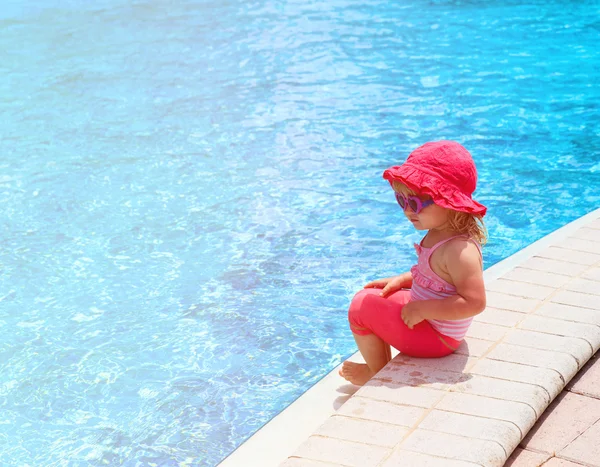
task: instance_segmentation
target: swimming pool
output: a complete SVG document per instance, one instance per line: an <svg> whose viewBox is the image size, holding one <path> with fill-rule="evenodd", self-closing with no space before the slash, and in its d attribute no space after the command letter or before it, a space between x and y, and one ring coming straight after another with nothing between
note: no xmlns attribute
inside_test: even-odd
<svg viewBox="0 0 600 467"><path fill-rule="evenodd" d="M488 266L600 205L600 125L598 75L599 3L430 1L240 1L10 0L0 12L1 121L0 144L3 249L0 300L0 465L214 465L355 349L344 315L350 297L366 280L407 269L414 258L410 246L418 237L403 220L381 172L424 141L446 138L461 141L475 157L481 174L477 199L489 206L490 242L485 252Z"/></svg>

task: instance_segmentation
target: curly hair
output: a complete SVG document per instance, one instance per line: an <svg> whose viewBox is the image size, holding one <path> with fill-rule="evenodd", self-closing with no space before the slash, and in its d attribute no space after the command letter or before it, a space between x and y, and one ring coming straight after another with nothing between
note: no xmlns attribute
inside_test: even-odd
<svg viewBox="0 0 600 467"><path fill-rule="evenodd" d="M451 229L457 233L466 235L476 241L482 246L486 244L488 236L486 228L482 217L477 215L448 209L449 211L448 222ZM419 194L409 188L401 182L394 180L392 184L394 191L407 195L414 195L418 196Z"/></svg>

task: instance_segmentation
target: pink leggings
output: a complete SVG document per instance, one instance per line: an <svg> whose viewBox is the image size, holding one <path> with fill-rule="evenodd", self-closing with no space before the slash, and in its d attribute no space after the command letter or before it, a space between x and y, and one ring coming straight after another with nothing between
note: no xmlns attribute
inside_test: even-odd
<svg viewBox="0 0 600 467"><path fill-rule="evenodd" d="M401 315L402 308L410 299L410 290L400 290L385 298L379 296L381 289L368 288L360 291L355 295L349 308L349 317L350 327L353 333L362 336L373 333L402 353L413 357L432 358L447 356L455 351L461 342L439 333L425 320L409 329L403 321Z"/></svg>

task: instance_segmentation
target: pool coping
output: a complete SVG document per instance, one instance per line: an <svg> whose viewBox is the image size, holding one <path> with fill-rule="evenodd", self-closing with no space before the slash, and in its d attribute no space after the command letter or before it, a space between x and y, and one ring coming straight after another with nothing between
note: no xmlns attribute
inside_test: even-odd
<svg viewBox="0 0 600 467"><path fill-rule="evenodd" d="M428 431L418 426L433 416L459 417L438 404L465 391L465 380L445 385L441 379L463 374L458 368L451 374L437 366L449 358L429 362L419 361L429 367L424 384L412 384L404 369L418 369L407 357L397 356L368 384L360 389L344 382L337 374L338 366L264 426L220 463L220 467L296 465L316 465L320 462L337 465L353 465L360 458L360 465L392 465L398 453L416 459L417 464L427 462L437 465L501 465L554 398L593 354L576 349L575 367L564 361L564 354L560 354L556 364L546 362L540 367L538 361L544 358L543 351L533 351L527 346L527 353L538 359L526 364L539 369L543 381L521 381L509 376L500 379L528 389L516 401L503 394L499 398L513 415L514 419L507 421L508 413L501 419L470 413L461 413L464 420L495 425L494 430L499 430L498 423L503 422L497 439L466 438L479 447L462 461L451 445L458 446L466 437L449 431ZM526 282L516 282L523 292L508 295L502 288L510 278L495 282L538 255L556 256L556 246L600 218L599 208L560 228L486 270L484 276L488 293L488 309L480 316L466 340L470 348L452 356L450 360L471 370L476 367L478 382L499 376L493 373L502 369L482 368L482 363L517 365L514 356L487 359L489 353L511 350L513 346L501 342L526 319L549 319L534 313L545 301L539 299L544 287ZM390 424L378 420L374 413L366 418L352 416L352 407L361 402L367 411L380 411L382 402L392 409L409 406L423 415L422 419L402 422L401 417ZM586 336L594 352L600 345L600 331ZM541 275L550 273L548 263L555 267L555 258L535 266ZM411 397L424 398L440 396L435 402L406 403ZM359 433L379 430L381 437L374 440ZM508 327L501 320L510 320L515 313L522 320ZM439 438L437 451L431 453L431 436ZM538 300L537 306L523 314L521 307L532 305L532 300ZM580 324L581 332L591 332L588 324ZM391 395L386 392L386 386L398 386ZM549 293L551 298L564 289L560 287ZM468 394L476 400L489 398ZM350 359L361 361L357 352ZM335 412L350 400L341 413ZM356 430L359 425L370 430ZM590 251L588 257L594 259L594 253ZM577 279L584 271L569 281ZM600 241L600 229L596 238Z"/></svg>

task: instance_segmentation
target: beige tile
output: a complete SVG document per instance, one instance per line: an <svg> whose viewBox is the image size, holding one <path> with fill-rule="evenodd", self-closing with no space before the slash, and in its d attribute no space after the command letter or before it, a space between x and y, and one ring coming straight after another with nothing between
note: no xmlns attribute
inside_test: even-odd
<svg viewBox="0 0 600 467"><path fill-rule="evenodd" d="M395 357L390 364L406 366L417 369L422 368L429 368L462 373L464 369L474 363L477 359L472 357L455 353L441 358L415 358L400 354Z"/></svg>
<svg viewBox="0 0 600 467"><path fill-rule="evenodd" d="M445 392L427 388L393 384L375 380L371 380L356 393L358 395L362 397L404 405L427 408L433 407L443 396Z"/></svg>
<svg viewBox="0 0 600 467"><path fill-rule="evenodd" d="M464 380L467 376L461 373L448 371L420 366L390 364L383 368L374 378L378 380L395 384L404 384L419 387L426 387L441 390L445 390L455 383Z"/></svg>
<svg viewBox="0 0 600 467"><path fill-rule="evenodd" d="M525 450L518 447L511 455L503 467L538 467L543 465L545 461L550 458L550 454L534 452Z"/></svg>
<svg viewBox="0 0 600 467"><path fill-rule="evenodd" d="M355 467L375 467L387 456L391 453L390 449L381 447L313 435L306 440L296 451L292 456L308 459Z"/></svg>
<svg viewBox="0 0 600 467"><path fill-rule="evenodd" d="M535 270L568 276L570 277L580 275L587 267L587 266L574 263L570 263L536 256L536 257L531 258L520 265L522 268Z"/></svg>
<svg viewBox="0 0 600 467"><path fill-rule="evenodd" d="M508 456L505 451L499 443L492 441L477 439L420 429L417 429L406 438L399 447L403 450L417 452L450 459L465 461L487 466L502 465Z"/></svg>
<svg viewBox="0 0 600 467"><path fill-rule="evenodd" d="M589 342L593 349L597 350L600 345L600 328L593 325L582 323L578 323L552 318L535 315L530 315L519 324L519 328L529 330L562 336L582 338Z"/></svg>
<svg viewBox="0 0 600 467"><path fill-rule="evenodd" d="M585 271L581 276L582 278L598 282L600 282L600 268L595 267L597 268L591 268Z"/></svg>
<svg viewBox="0 0 600 467"><path fill-rule="evenodd" d="M425 408L394 404L389 402L383 402L356 396L352 397L338 409L337 414L356 418L360 419L371 420L403 426L410 427L423 417L426 411Z"/></svg>
<svg viewBox="0 0 600 467"><path fill-rule="evenodd" d="M565 381L569 381L577 372L579 368L577 360L568 354L552 351L528 348L509 344L498 344L486 357L490 359L516 363L538 367L552 369L560 373Z"/></svg>
<svg viewBox="0 0 600 467"><path fill-rule="evenodd" d="M391 456L380 467L398 467L402 466L407 467L481 467L481 465L469 462L454 460L425 454L417 452L412 452L401 450L395 450Z"/></svg>
<svg viewBox="0 0 600 467"><path fill-rule="evenodd" d="M327 420L316 430L315 434L327 437L377 446L387 447L391 448L398 444L408 432L409 428L380 422L355 419L341 415L334 415Z"/></svg>
<svg viewBox="0 0 600 467"><path fill-rule="evenodd" d="M596 325L600 325L600 311L569 305L562 304L558 303L548 302L542 305L534 314L563 320Z"/></svg>
<svg viewBox="0 0 600 467"><path fill-rule="evenodd" d="M436 406L436 410L441 410L486 418L490 418L498 420L502 420L513 423L523 433L527 432L533 425L536 419L536 413L529 405L519 402L507 401L486 397L461 393L448 393Z"/></svg>
<svg viewBox="0 0 600 467"><path fill-rule="evenodd" d="M600 254L600 244L597 240L595 241L585 240L573 237L570 237L556 244L556 246L566 249L570 249L578 251Z"/></svg>
<svg viewBox="0 0 600 467"><path fill-rule="evenodd" d="M521 321L527 314L512 311L496 309L488 306L484 311L477 316L478 322L486 323L506 327L513 327Z"/></svg>
<svg viewBox="0 0 600 467"><path fill-rule="evenodd" d="M523 313L527 313L532 311L539 305L540 301L532 298L523 298L492 291L486 291L487 306L494 308L520 312Z"/></svg>
<svg viewBox="0 0 600 467"><path fill-rule="evenodd" d="M551 302L564 304L597 310L600 310L600 298L596 295L589 294L585 293L563 290L558 292L551 298Z"/></svg>
<svg viewBox="0 0 600 467"><path fill-rule="evenodd" d="M558 456L575 462L579 462L585 465L600 466L600 443L598 442L600 439L600 422L597 422L580 436L569 444L565 449L557 453Z"/></svg>
<svg viewBox="0 0 600 467"><path fill-rule="evenodd" d="M534 427L527 435L520 446L525 448L552 454L560 451L600 419L600 401L563 391L542 415Z"/></svg>
<svg viewBox="0 0 600 467"><path fill-rule="evenodd" d="M559 373L553 370L514 363L483 358L471 369L471 373L489 377L537 385L545 389L548 393L550 400L557 396L563 388L565 383Z"/></svg>
<svg viewBox="0 0 600 467"><path fill-rule="evenodd" d="M513 423L505 421L479 417L475 416L438 410L434 410L420 423L419 428L426 430L439 431L459 436L498 442L504 448L505 452L509 453L518 445L521 440L521 434L519 430Z"/></svg>
<svg viewBox="0 0 600 467"><path fill-rule="evenodd" d="M486 340L495 342L503 338L507 331L506 327L485 323L479 321L478 317L476 317L471 324L467 333L467 338L472 338Z"/></svg>
<svg viewBox="0 0 600 467"><path fill-rule="evenodd" d="M550 247L543 250L537 256L547 258L573 263L576 263L586 265L591 265L600 261L600 255L588 252L581 252L574 250L554 247Z"/></svg>
<svg viewBox="0 0 600 467"><path fill-rule="evenodd" d="M503 278L510 280L530 283L550 287L557 289L565 285L571 279L567 276L561 275L548 272L538 271L518 267L513 269L504 275Z"/></svg>
<svg viewBox="0 0 600 467"><path fill-rule="evenodd" d="M599 361L600 354L596 353L579 372L568 385L567 389L572 392L582 395L595 398L600 400L600 359Z"/></svg>
<svg viewBox="0 0 600 467"><path fill-rule="evenodd" d="M600 295L600 285L598 282L585 279L581 278L576 278L566 284L565 289L567 290L584 293L595 295Z"/></svg>
<svg viewBox="0 0 600 467"><path fill-rule="evenodd" d="M449 391L489 397L508 401L521 402L527 404L533 408L538 417L551 401L548 391L538 385L483 376L475 374L470 378L462 383L458 383L451 387Z"/></svg>
<svg viewBox="0 0 600 467"><path fill-rule="evenodd" d="M485 354L495 343L494 341L485 340L479 339L472 337L467 336L461 343L460 347L458 349L455 353L455 355L461 355L473 357L479 357Z"/></svg>
<svg viewBox="0 0 600 467"><path fill-rule="evenodd" d="M517 329L513 329L508 332L503 342L521 346L525 348L535 348L560 352L568 354L574 357L578 362L581 367L592 355L592 347L587 340L576 337L569 337L550 334L527 330Z"/></svg>
<svg viewBox="0 0 600 467"><path fill-rule="evenodd" d="M586 228L585 227L578 230L574 233L573 232L572 237L582 239L584 240L595 241L597 242L600 238L598 231L594 229Z"/></svg>
<svg viewBox="0 0 600 467"><path fill-rule="evenodd" d="M524 298L531 298L540 300L544 300L553 293L556 289L551 287L523 282L516 281L500 278L501 279L494 280L486 284L486 290Z"/></svg>

